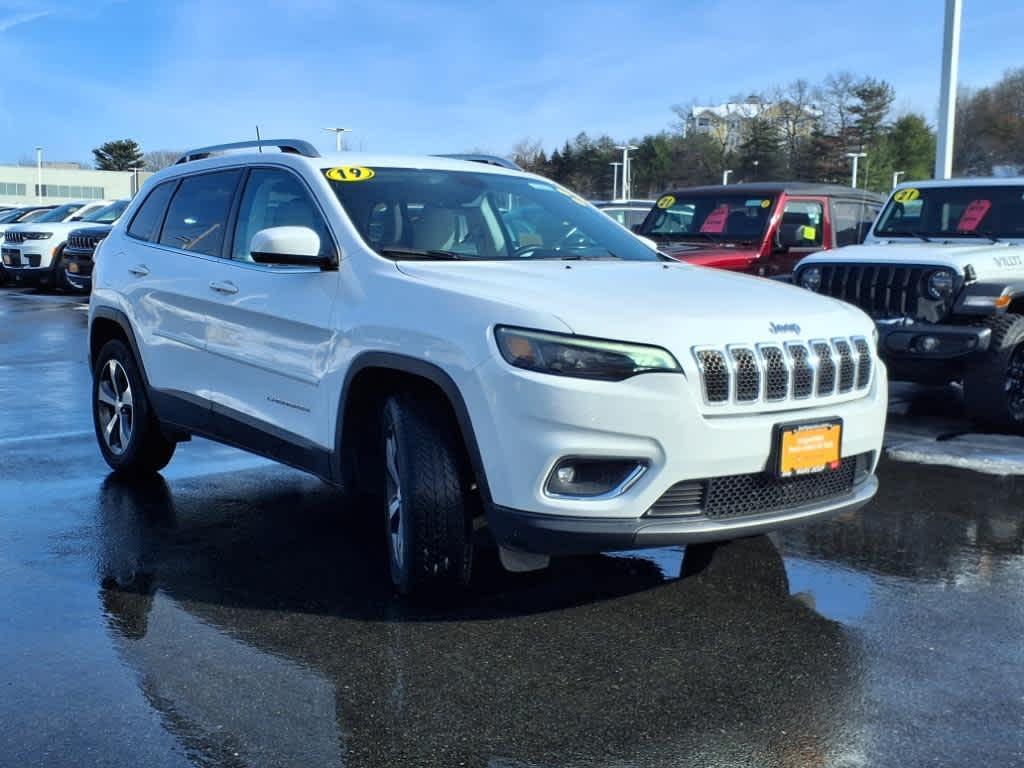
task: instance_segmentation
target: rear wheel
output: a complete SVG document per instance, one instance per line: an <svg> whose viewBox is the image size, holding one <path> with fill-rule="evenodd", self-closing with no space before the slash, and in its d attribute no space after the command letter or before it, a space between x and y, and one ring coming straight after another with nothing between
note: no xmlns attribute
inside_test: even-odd
<svg viewBox="0 0 1024 768"><path fill-rule="evenodd" d="M991 318L986 322L992 333L990 347L981 359L969 365L964 376L964 394L967 413L973 420L996 430L1018 432L1024 430L1024 315L1008 314Z"/></svg>
<svg viewBox="0 0 1024 768"><path fill-rule="evenodd" d="M444 404L432 396L415 393L399 393L385 398L381 413L378 459L381 465L380 504L383 514L391 579L396 589L404 595L452 591L463 587L469 582L472 562L472 524L464 463L461 458L458 430Z"/></svg>
<svg viewBox="0 0 1024 768"><path fill-rule="evenodd" d="M97 357L93 377L92 397L94 426L99 446L104 459L114 471L137 475L154 474L167 465L177 445L164 437L150 407L140 371L128 346L122 340L114 339L105 344Z"/></svg>

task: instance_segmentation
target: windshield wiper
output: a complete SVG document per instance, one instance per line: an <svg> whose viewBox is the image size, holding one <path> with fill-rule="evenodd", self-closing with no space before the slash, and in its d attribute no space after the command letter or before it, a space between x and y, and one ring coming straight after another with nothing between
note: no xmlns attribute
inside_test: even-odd
<svg viewBox="0 0 1024 768"><path fill-rule="evenodd" d="M392 256L403 257L407 259L438 260L461 260L463 257L459 254L451 251L432 249L421 249L397 247L377 248L378 253L383 256Z"/></svg>
<svg viewBox="0 0 1024 768"><path fill-rule="evenodd" d="M909 235L916 237L925 242L929 243L933 242L932 239L921 232L910 232Z"/></svg>
<svg viewBox="0 0 1024 768"><path fill-rule="evenodd" d="M978 230L976 230L974 234L976 234L989 240L993 244L1002 242L1000 238L993 234L989 232Z"/></svg>

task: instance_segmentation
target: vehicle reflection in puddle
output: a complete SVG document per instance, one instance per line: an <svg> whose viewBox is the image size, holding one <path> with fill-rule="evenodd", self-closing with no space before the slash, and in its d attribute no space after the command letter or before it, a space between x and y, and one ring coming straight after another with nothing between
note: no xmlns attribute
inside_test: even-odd
<svg viewBox="0 0 1024 768"><path fill-rule="evenodd" d="M494 557L484 557L477 587L460 605L425 609L395 599L386 591L371 533L338 522L335 495L305 486L302 494L268 485L246 493L245 510L235 510L237 497L218 498L212 489L175 498L162 481L137 487L109 478L101 489L98 514L100 593L117 649L165 725L200 762L331 765L576 764L832 765L861 753L860 733L846 723L849 702L858 695L860 662L857 647L840 627L790 596L785 565L767 536L677 554L675 574L641 556L569 558L555 563L551 573L523 579L501 573Z"/></svg>

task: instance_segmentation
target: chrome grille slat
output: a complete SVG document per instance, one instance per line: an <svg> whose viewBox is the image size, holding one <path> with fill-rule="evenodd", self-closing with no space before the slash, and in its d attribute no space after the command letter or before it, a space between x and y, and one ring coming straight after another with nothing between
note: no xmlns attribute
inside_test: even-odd
<svg viewBox="0 0 1024 768"><path fill-rule="evenodd" d="M839 337L831 339L727 345L720 347L694 347L692 351L698 365L704 402L713 406L730 404L746 406L754 403L783 404L788 401L803 401L815 398L822 399L846 395L867 389L871 381L874 362L873 352L866 337Z"/></svg>

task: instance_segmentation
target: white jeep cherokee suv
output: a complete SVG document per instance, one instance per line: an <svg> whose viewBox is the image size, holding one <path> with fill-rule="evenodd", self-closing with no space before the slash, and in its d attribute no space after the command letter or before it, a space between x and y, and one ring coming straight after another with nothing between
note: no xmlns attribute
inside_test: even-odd
<svg viewBox="0 0 1024 768"><path fill-rule="evenodd" d="M320 156L304 141L262 142L282 151L255 153L253 142L194 150L152 178L99 248L90 311L90 354L94 375L92 404L99 449L115 471L157 472L190 434L206 436L290 464L373 499L388 543L392 580L401 592L463 583L469 578L474 531L485 518L507 568L540 568L551 554L596 552L738 537L855 508L872 498L886 412L887 374L874 355L873 324L859 309L791 286L668 261L583 199L546 179L516 170L447 158L355 155Z"/></svg>

